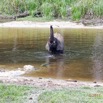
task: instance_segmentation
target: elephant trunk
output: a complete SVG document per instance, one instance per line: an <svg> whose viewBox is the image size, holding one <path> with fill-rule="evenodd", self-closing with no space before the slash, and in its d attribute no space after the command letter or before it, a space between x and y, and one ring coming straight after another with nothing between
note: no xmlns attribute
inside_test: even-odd
<svg viewBox="0 0 103 103"><path fill-rule="evenodd" d="M51 44L54 40L54 33L53 28L54 27L50 26L50 42Z"/></svg>

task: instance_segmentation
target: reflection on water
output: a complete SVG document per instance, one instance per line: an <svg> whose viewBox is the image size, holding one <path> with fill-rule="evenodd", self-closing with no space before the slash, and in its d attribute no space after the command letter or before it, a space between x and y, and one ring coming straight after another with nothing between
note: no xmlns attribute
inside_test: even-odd
<svg viewBox="0 0 103 103"><path fill-rule="evenodd" d="M92 57L93 61L93 76L95 80L97 80L101 81L103 78L103 36L101 34L97 34L95 37L93 48L93 59Z"/></svg>
<svg viewBox="0 0 103 103"><path fill-rule="evenodd" d="M2 28L4 27L0 28L0 68L4 70L18 70L18 68L22 68L26 65L30 65L37 69L33 71L26 73L25 76L40 77L55 78L68 79L87 80L95 80L102 81L103 79L103 63L102 65L103 59L103 30L101 29L95 30L97 29L70 29L66 28L62 29L60 28L56 28L55 31L60 32L63 34L65 42L65 54L60 56L55 56L49 55L45 49L45 45L48 39L49 33L49 28Z"/></svg>
<svg viewBox="0 0 103 103"><path fill-rule="evenodd" d="M56 78L63 78L63 73L64 69L63 71L64 67L64 56L62 55L59 55L55 56L46 56L46 61L48 72L52 77L52 74L55 74Z"/></svg>

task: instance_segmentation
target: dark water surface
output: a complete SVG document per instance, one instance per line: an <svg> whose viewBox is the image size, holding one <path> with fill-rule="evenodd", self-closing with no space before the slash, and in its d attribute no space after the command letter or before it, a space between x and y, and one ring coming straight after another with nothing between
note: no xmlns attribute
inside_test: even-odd
<svg viewBox="0 0 103 103"><path fill-rule="evenodd" d="M66 28L60 29L61 28L55 29L55 32L59 32L63 34L65 43L65 54L61 56L53 56L49 55L45 49L45 45L47 41L49 34L49 28L2 28L4 27L0 28L0 69L15 70L19 68L21 68L25 65L31 65L33 66L37 69L35 70L25 74L25 76L39 77L54 78L67 79L86 80L95 80L102 81L103 79L103 30L101 29L70 29Z"/></svg>

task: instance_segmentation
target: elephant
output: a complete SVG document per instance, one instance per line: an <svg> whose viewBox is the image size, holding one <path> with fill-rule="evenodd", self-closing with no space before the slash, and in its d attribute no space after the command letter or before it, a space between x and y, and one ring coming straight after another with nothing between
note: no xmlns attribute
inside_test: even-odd
<svg viewBox="0 0 103 103"><path fill-rule="evenodd" d="M50 25L50 36L47 42L46 47L46 51L47 49L49 53L54 54L63 54L64 52L64 40L63 36L59 33L54 33L53 27L54 26Z"/></svg>

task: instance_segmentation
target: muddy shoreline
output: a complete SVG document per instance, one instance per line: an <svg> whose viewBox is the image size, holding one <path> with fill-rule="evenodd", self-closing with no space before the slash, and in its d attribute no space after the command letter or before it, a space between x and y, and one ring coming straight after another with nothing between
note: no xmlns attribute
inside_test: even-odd
<svg viewBox="0 0 103 103"><path fill-rule="evenodd" d="M91 25L85 26L83 23L79 22L81 23L66 21L57 21L53 20L55 21L45 22L39 22L25 21L14 21L2 23L0 23L0 27L14 27L18 28L22 27L27 28L25 27L34 28L49 28L51 24L52 26L53 24L54 28L83 28L98 29L103 29L103 25L98 25L100 26L96 25L98 26Z"/></svg>
<svg viewBox="0 0 103 103"><path fill-rule="evenodd" d="M68 79L64 80L58 79L47 78L49 79L45 78L41 78L37 77L39 78L34 77L36 78L32 77L27 77L19 76L17 77L0 77L0 83L12 84L21 85L33 86L43 88L54 89L58 88L56 89L60 88L64 88L75 87L73 88L77 87L75 88L80 87L98 87L103 86L103 83L101 82L91 82L87 81L87 82L80 81L76 81Z"/></svg>

